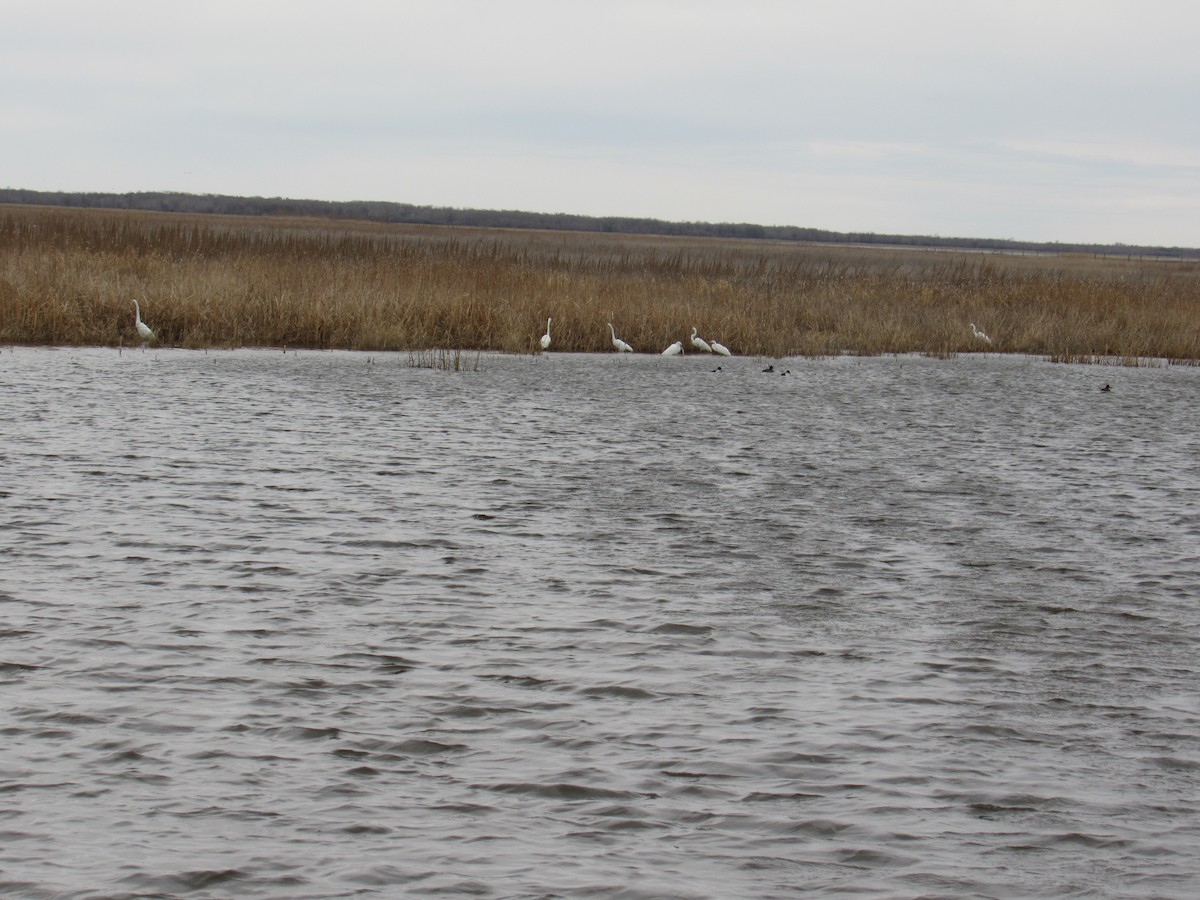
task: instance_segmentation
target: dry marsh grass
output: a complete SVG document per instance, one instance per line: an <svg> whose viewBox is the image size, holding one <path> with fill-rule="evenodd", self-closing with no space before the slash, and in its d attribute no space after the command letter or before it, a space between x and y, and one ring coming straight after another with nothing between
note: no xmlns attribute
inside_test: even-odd
<svg viewBox="0 0 1200 900"><path fill-rule="evenodd" d="M1193 363L1200 360L1200 263L1077 256L1015 256L980 253L809 245L776 242L390 225L297 218L258 218L10 206L0 207L0 344L137 345L132 298L162 344L190 347L272 346L318 348L535 352L549 315L554 319L552 351L611 352L607 321L639 351L657 353L677 339L687 343L692 327L743 355L771 356L918 352L941 356L976 350L1035 354L1068 361L1163 359ZM971 321L992 337L989 347L970 335Z"/></svg>

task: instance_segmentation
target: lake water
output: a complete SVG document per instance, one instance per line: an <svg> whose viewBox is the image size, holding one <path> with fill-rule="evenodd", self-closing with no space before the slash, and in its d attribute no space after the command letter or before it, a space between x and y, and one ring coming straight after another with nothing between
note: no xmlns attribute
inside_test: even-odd
<svg viewBox="0 0 1200 900"><path fill-rule="evenodd" d="M28 898L317 898L417 896L655 898L783 898L815 893L876 897L1200 897L1200 369L1063 366L1017 357L788 359L767 360L613 355L480 356L477 372L412 368L409 354L15 349L0 353L0 896Z"/></svg>

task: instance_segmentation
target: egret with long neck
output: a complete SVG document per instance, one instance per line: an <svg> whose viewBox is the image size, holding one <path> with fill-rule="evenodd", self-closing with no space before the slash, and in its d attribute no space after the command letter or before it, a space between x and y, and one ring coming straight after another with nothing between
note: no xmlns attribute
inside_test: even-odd
<svg viewBox="0 0 1200 900"><path fill-rule="evenodd" d="M608 325L612 338L612 344L617 353L626 352L633 352L633 347L615 335L615 330L611 322Z"/></svg>
<svg viewBox="0 0 1200 900"><path fill-rule="evenodd" d="M135 298L132 302L135 304L135 324L137 332L144 341L148 341L153 340L155 336L153 331L143 322L140 316L140 306Z"/></svg>

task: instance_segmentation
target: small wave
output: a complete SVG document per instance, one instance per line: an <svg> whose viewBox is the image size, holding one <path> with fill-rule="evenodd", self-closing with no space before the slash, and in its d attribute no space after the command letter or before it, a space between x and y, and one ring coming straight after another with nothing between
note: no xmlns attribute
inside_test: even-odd
<svg viewBox="0 0 1200 900"><path fill-rule="evenodd" d="M390 741L374 738L365 738L356 741L353 748L343 748L336 751L339 755L356 755L397 758L438 756L446 754L460 753L470 749L466 744L446 742L436 740L415 738L398 741Z"/></svg>
<svg viewBox="0 0 1200 900"><path fill-rule="evenodd" d="M708 636L714 633L713 626L695 625L684 623L665 623L649 629L650 633L659 634L694 636Z"/></svg>
<svg viewBox="0 0 1200 900"><path fill-rule="evenodd" d="M506 794L525 795L557 800L625 800L644 799L646 795L628 791L609 789L569 783L550 783L552 784L514 782L474 786Z"/></svg>
<svg viewBox="0 0 1200 900"><path fill-rule="evenodd" d="M605 685L603 686L593 686L580 689L579 693L584 696L598 698L612 698L630 700L649 700L659 698L659 694L639 688L620 685Z"/></svg>
<svg viewBox="0 0 1200 900"><path fill-rule="evenodd" d="M221 869L219 870L194 870L162 875L135 874L122 879L122 883L134 885L144 890L167 892L190 892L203 891L244 880L249 877L248 873L240 869Z"/></svg>

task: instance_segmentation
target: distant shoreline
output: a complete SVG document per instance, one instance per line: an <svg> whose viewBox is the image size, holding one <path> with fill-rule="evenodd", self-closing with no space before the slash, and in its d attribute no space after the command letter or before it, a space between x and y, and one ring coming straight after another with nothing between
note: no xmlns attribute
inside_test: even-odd
<svg viewBox="0 0 1200 900"><path fill-rule="evenodd" d="M443 225L457 227L505 228L599 233L768 240L827 245L958 250L1028 254L1054 254L1073 253L1164 260L1175 259L1200 260L1200 248L1169 247L1140 245L1024 241L1020 240L838 232L799 226L765 226L746 223L673 222L658 219L627 217L597 217L568 214L423 206L387 201L331 201L172 192L51 192L6 188L0 190L0 204L136 210L155 212L257 216L287 215L398 224Z"/></svg>

